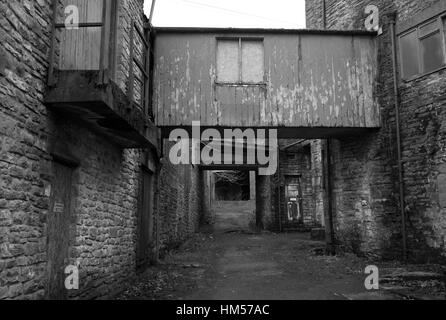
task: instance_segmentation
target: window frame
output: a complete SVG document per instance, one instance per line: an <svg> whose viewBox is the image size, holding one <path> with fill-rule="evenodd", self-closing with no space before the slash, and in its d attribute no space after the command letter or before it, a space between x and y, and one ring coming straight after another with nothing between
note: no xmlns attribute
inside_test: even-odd
<svg viewBox="0 0 446 320"><path fill-rule="evenodd" d="M399 54L400 64L400 76L401 80L405 82L409 82L426 76L440 71L446 68L446 32L445 28L446 18L446 12L441 14L423 21L412 27L397 35L398 39ZM441 34L440 35L441 41L441 45L443 52L443 65L440 67L430 71L424 71L424 61L422 55L422 46L421 44L422 40L426 39L432 36L437 33ZM416 31L417 43L417 55L418 67L419 73L408 78L404 78L403 59L402 43L401 41L403 37L408 35ZM428 33L421 35L421 28L428 25L433 22L436 22L437 26L435 30L431 31Z"/></svg>
<svg viewBox="0 0 446 320"><path fill-rule="evenodd" d="M117 55L116 40L118 32L119 8L120 4L115 1L102 0L102 4L101 21L95 21L91 22L85 21L79 21L77 27L80 29L85 29L97 27L101 28L100 32L101 36L99 53L99 62L98 69L91 69L95 71L99 71L98 84L104 84L109 80L115 78L117 65L116 56ZM58 82L55 72L60 70L60 60L62 57L60 54L61 39L59 39L60 30L65 30L66 28L64 21L64 10L60 11L63 7L64 3L59 0L50 0L51 6L53 13L51 19L51 27L49 63L47 81L47 86L54 86ZM83 69L73 69L73 71L80 71Z"/></svg>
<svg viewBox="0 0 446 320"><path fill-rule="evenodd" d="M219 85L234 86L266 86L266 69L265 60L266 62L265 54L264 37L253 37L233 36L231 37L223 36L216 37L215 54L215 61L216 71L215 84ZM263 80L259 82L243 82L243 51L242 46L244 41L257 41L261 43L263 51ZM219 41L238 41L238 82L224 81L220 81L218 73L218 47Z"/></svg>

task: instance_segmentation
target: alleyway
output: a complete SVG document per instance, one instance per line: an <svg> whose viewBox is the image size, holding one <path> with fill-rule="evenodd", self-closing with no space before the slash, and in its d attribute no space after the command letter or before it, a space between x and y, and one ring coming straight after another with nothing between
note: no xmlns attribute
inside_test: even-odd
<svg viewBox="0 0 446 320"><path fill-rule="evenodd" d="M212 226L208 226L178 249L168 254L158 266L150 268L147 272L139 277L135 282L119 299L234 300L343 300L408 299L413 297L406 289L400 292L391 289L401 290L401 281L384 281L387 276L409 271L398 264L368 261L352 254L340 253L336 256L324 256L325 242L311 241L309 233L287 233L277 234L264 232L260 234L251 231L255 217L255 203L247 201L243 202L223 202L215 203L215 221ZM419 281L420 273L415 273L417 279L409 284L417 289L417 295L428 299L444 297L442 282ZM364 272L368 265L376 265L380 267L381 287L388 290L367 291L364 284L366 276ZM419 266L413 266L413 270L419 271ZM439 297L433 297L437 292Z"/></svg>
<svg viewBox="0 0 446 320"><path fill-rule="evenodd" d="M242 232L231 233L223 232L212 233L208 232L197 235L177 251L167 256L161 264L150 269L147 273L140 277L136 283L119 298L124 299L181 299L190 300L261 299L305 300L324 299L402 299L403 296L381 291L375 292L366 291L364 287L364 269L370 263L351 255L342 255L338 257L330 257L318 255L319 249L323 247L323 243L310 241L307 234L273 234L267 233L259 235Z"/></svg>
<svg viewBox="0 0 446 320"><path fill-rule="evenodd" d="M311 251L323 247L323 243L308 241L306 235L294 234L264 234L260 235L241 233L220 233L215 235L203 234L192 241L180 252L166 259L164 264L152 270L166 287L153 291L149 288L135 288L130 293L129 298L183 299L329 299L342 299L342 294L348 294L364 292L362 269L360 262L332 257L317 256Z"/></svg>

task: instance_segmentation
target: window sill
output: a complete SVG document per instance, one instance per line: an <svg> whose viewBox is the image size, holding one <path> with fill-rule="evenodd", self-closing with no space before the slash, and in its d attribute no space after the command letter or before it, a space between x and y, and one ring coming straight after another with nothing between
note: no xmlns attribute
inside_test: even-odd
<svg viewBox="0 0 446 320"><path fill-rule="evenodd" d="M445 65L441 67L432 71L418 75L412 77L408 79L402 79L403 84L404 83L408 83L428 76L441 71L445 69L446 69L446 65Z"/></svg>
<svg viewBox="0 0 446 320"><path fill-rule="evenodd" d="M266 82L258 83L236 83L220 82L216 81L215 84L216 85L221 86L240 87L266 87L267 85L267 83Z"/></svg>

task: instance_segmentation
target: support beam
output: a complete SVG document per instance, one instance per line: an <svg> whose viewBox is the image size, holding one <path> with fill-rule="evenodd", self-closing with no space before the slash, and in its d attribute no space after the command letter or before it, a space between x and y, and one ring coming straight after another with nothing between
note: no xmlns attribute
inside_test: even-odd
<svg viewBox="0 0 446 320"><path fill-rule="evenodd" d="M256 227L259 232L263 230L268 230L273 227L271 204L270 176L262 176L257 173L256 176Z"/></svg>
<svg viewBox="0 0 446 320"><path fill-rule="evenodd" d="M332 255L336 254L335 245L334 223L333 218L333 210L332 179L332 167L330 149L330 140L324 140L322 143L322 153L324 184L324 211L326 231L326 237L327 253Z"/></svg>
<svg viewBox="0 0 446 320"><path fill-rule="evenodd" d="M250 171L250 200L255 200L256 198L256 172L254 171Z"/></svg>

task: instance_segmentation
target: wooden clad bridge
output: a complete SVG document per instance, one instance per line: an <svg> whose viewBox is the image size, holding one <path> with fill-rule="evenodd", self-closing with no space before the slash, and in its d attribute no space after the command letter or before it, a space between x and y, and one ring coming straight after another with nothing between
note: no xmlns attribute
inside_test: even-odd
<svg viewBox="0 0 446 320"><path fill-rule="evenodd" d="M153 104L156 124L163 129L164 137L173 127L190 127L193 121L200 121L202 127L231 127L278 128L281 136L320 137L359 132L380 127L379 106L375 95L377 72L376 34L362 31L322 31L300 30L174 28L173 28L157 28L154 53Z"/></svg>

